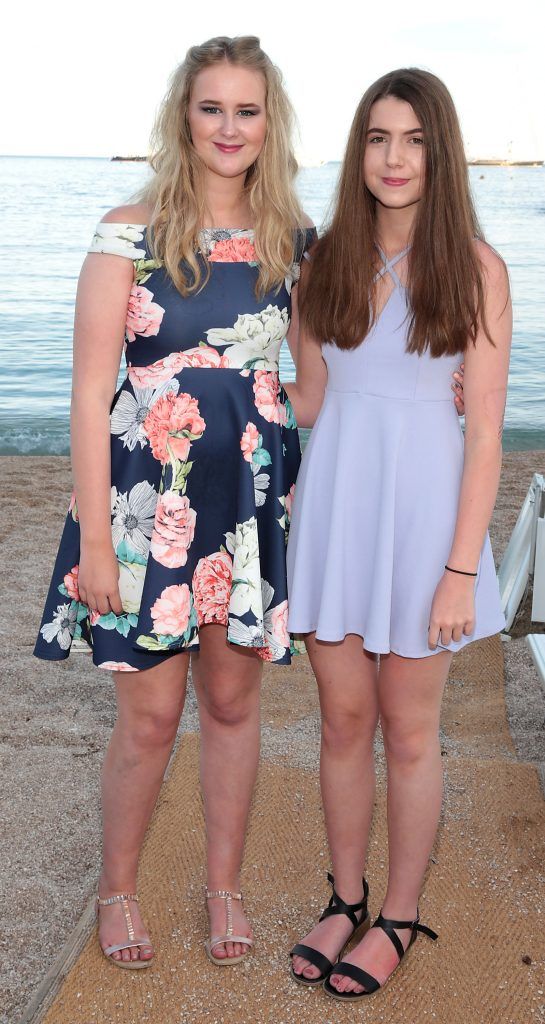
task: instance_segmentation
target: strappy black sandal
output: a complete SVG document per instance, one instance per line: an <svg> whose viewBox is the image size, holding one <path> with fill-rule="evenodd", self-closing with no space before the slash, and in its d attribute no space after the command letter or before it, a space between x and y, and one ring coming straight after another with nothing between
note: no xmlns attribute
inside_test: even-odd
<svg viewBox="0 0 545 1024"><path fill-rule="evenodd" d="M332 915L345 914L353 925L353 931L339 952L337 961L339 961L350 943L356 938L361 939L370 926L370 917L367 906L369 887L364 877L363 881L363 899L358 903L350 905L346 903L339 897L334 888L334 878L329 872L326 877L334 890L329 903L319 919L321 921ZM293 965L290 966L291 977L299 984L311 987L322 985L334 968L334 964L323 954L312 947L298 943L293 948L290 953L290 957L301 956L322 972L317 978L307 978L301 974L297 974L293 969ZM362 917L359 922L356 915L358 911L362 911Z"/></svg>
<svg viewBox="0 0 545 1024"><path fill-rule="evenodd" d="M394 945L400 962L415 941L419 932L425 934L434 941L438 939L438 934L424 925L420 924L418 913L415 921L400 921L384 918L381 912L372 927L379 927L384 931ZM382 985L369 973L353 964L345 962L339 962L335 967L333 973L348 977L365 987L365 991L361 993L349 992L339 992L330 982L327 977L324 981L324 991L331 997L342 1001L359 1000L371 995L387 984L399 964L394 969ZM411 936L406 951L394 929L407 929L411 928Z"/></svg>

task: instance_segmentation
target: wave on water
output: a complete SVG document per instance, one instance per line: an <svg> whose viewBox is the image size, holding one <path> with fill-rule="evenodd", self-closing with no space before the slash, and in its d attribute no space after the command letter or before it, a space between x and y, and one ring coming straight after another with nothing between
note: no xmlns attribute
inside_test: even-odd
<svg viewBox="0 0 545 1024"><path fill-rule="evenodd" d="M70 434L68 418L61 418L43 417L36 419L19 417L15 420L4 421L0 418L0 455L68 455L70 451Z"/></svg>
<svg viewBox="0 0 545 1024"><path fill-rule="evenodd" d="M17 418L16 422L0 419L0 456L29 455L46 455L65 456L70 454L69 418L40 417L42 418ZM506 426L503 437L503 447L505 451L545 450L545 429L531 429ZM311 431L302 428L299 432L302 448L305 448Z"/></svg>

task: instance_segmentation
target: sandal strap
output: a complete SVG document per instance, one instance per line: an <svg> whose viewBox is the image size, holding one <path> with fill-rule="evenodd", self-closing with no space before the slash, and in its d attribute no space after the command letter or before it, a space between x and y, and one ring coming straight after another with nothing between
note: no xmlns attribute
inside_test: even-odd
<svg viewBox="0 0 545 1024"><path fill-rule="evenodd" d="M363 911L362 920L367 915L367 904L369 889L368 884L364 877L362 880L363 888L363 899L357 903L348 904L339 897L334 887L334 877L328 871L327 878L332 887L333 891L328 907L324 910L319 920L321 921L332 915L340 914L344 914L349 918L355 930L361 922L356 918L356 911Z"/></svg>
<svg viewBox="0 0 545 1024"><path fill-rule="evenodd" d="M417 932L421 932L434 940L438 939L438 935L431 929L424 925L420 925L418 913L416 919L412 921L402 921L384 918L380 912L372 927L380 927L388 937L394 946L400 960L402 959L406 951L399 937L396 933L395 929L411 929L410 945L414 942Z"/></svg>
<svg viewBox="0 0 545 1024"><path fill-rule="evenodd" d="M224 890L220 890L212 891L206 890L205 894L207 899L212 898L233 899L241 901L243 897L242 898L242 893L235 893L228 891Z"/></svg>
<svg viewBox="0 0 545 1024"><path fill-rule="evenodd" d="M246 936L243 936L230 934L228 935L222 935L210 938L206 941L210 951L214 946L228 942L245 944L250 948L253 944L253 940Z"/></svg>
<svg viewBox="0 0 545 1024"><path fill-rule="evenodd" d="M349 977L357 983L363 986L370 995L381 987L377 979L364 970L351 963L340 961L333 969L333 974ZM336 991L332 985L331 990ZM347 992L346 996L352 995Z"/></svg>
<svg viewBox="0 0 545 1024"><path fill-rule="evenodd" d="M290 953L290 957L299 956L307 960L320 971L325 978L333 969L333 965L329 959L318 950L304 944L298 943L293 948Z"/></svg>
<svg viewBox="0 0 545 1024"><path fill-rule="evenodd" d="M148 939L128 943L124 943L113 945L103 948L103 951L106 956L109 956L115 952L133 948L146 947L151 947L151 943L148 937Z"/></svg>
<svg viewBox="0 0 545 1024"><path fill-rule="evenodd" d="M138 902L138 896L135 894L117 894L108 898L102 899L98 897L96 898L97 907L113 905L119 903L123 910L129 943L133 945L150 944L148 939L146 943L137 942L134 927L133 921L129 905L129 901ZM121 949L130 947L123 945L117 948Z"/></svg>
<svg viewBox="0 0 545 1024"><path fill-rule="evenodd" d="M233 938L232 900L242 901L242 893L235 893L225 890L219 890L211 891L205 888L205 893L206 899L219 898L226 900L226 933L224 937L217 940L212 945L216 945L221 942L230 941L249 941L246 939Z"/></svg>
<svg viewBox="0 0 545 1024"><path fill-rule="evenodd" d="M108 906L120 902L128 901L139 902L139 898L137 894L117 894L107 898L102 899L97 896L96 901L98 906Z"/></svg>

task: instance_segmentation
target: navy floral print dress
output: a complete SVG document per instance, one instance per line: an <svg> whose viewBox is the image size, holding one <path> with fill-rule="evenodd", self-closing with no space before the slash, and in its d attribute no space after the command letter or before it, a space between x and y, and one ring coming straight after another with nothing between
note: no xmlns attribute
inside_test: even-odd
<svg viewBox="0 0 545 1024"><path fill-rule="evenodd" d="M229 642L256 650L264 660L288 665L295 648L287 631L286 543L300 452L295 416L278 377L279 350L289 327L291 286L298 279L300 259L316 233L302 231L292 272L280 290L256 299L257 265L251 230L203 230L200 260L209 259L210 277L200 292L185 298L177 292L161 264L150 256L144 225L100 223L89 252L115 254L133 260L135 275L127 313L125 348L127 375L114 399L111 414L111 522L113 546L117 556L123 615L101 615L78 600L80 537L77 506L72 497L34 654L48 660L68 658L73 638L82 638L92 647L94 663L104 669L129 672L148 669L176 651L199 650L199 627L210 622L225 625Z"/></svg>

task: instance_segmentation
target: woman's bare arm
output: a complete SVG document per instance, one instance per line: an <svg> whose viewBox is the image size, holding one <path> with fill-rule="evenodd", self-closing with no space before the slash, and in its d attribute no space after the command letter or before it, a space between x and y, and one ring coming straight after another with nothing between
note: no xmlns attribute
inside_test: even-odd
<svg viewBox="0 0 545 1024"><path fill-rule="evenodd" d="M302 265L300 283L292 290L292 326L297 333L296 354L296 382L283 384L294 410L295 418L299 427L312 427L322 406L327 377L327 369L321 353L320 343L308 333L300 323L297 298L299 288L304 286L306 275L311 271L306 263Z"/></svg>
<svg viewBox="0 0 545 1024"><path fill-rule="evenodd" d="M494 344L490 344L483 331L479 332L475 346L469 343L465 356L464 393L466 423L463 473L455 532L447 565L462 572L476 572L483 543L495 503L501 470L502 447L501 443L506 397L512 326L512 315L507 274L503 263L485 243L476 243L482 263L485 289L485 315ZM473 631L473 578L458 576L447 571L439 584L432 609L429 646L435 646L441 633L443 643L460 639L462 632L469 634Z"/></svg>
<svg viewBox="0 0 545 1024"><path fill-rule="evenodd" d="M71 440L72 468L81 534L80 566L78 583L81 600L102 614L122 612L118 586L118 567L111 537L110 408L115 391L123 345L128 302L134 276L134 267L131 260L117 255L91 253L85 258L78 285L74 330L74 358L71 415ZM114 222L121 221L141 222L137 216L143 212L137 207L126 207L112 212L103 219Z"/></svg>

